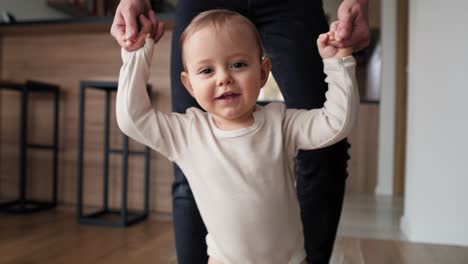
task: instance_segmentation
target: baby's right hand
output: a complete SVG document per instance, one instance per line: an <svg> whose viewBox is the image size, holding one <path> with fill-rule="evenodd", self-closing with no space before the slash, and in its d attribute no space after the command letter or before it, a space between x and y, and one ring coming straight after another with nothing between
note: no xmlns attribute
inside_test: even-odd
<svg viewBox="0 0 468 264"><path fill-rule="evenodd" d="M341 39L339 39L335 36L335 32L331 31L328 32L323 34L320 34L317 40L317 45L319 50L320 56L324 59L335 57L335 58L339 58L348 56L352 55L352 48L338 48L329 44L329 42L334 41L341 42Z"/></svg>
<svg viewBox="0 0 468 264"><path fill-rule="evenodd" d="M141 29L136 39L124 39L125 46L124 48L129 51L136 50L144 46L146 38L153 38L155 45L164 34L164 23L157 20L154 10L149 10L149 19L142 14L139 17L139 21L141 25Z"/></svg>

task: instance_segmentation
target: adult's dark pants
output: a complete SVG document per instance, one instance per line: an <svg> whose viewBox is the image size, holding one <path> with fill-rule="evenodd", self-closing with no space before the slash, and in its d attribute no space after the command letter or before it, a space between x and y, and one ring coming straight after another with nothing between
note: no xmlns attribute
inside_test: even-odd
<svg viewBox="0 0 468 264"><path fill-rule="evenodd" d="M190 0L178 0L172 41L171 70L172 103L174 111L184 113L188 107L199 106L182 85L179 75L183 69L179 44L179 37L192 18L200 12L216 8L224 8L239 12L250 19L256 26L261 35L267 55L272 58L272 72L280 88L288 108L312 109L322 107L325 100L326 86L324 82L323 64L316 47L316 40L319 34L328 31L328 26L320 0ZM347 173L346 167L349 157L347 152L349 145L345 140L327 148L309 151L300 151L296 159L297 194L300 204L308 262L314 264L328 263L331 255L341 212ZM206 248L205 237L207 232L201 218L186 178L181 170L175 164L175 179L172 190L173 198L173 214L178 264L206 264L208 259Z"/></svg>

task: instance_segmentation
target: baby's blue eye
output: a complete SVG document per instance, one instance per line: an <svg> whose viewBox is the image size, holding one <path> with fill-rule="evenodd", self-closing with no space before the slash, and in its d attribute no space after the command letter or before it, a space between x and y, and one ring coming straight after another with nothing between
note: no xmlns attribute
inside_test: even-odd
<svg viewBox="0 0 468 264"><path fill-rule="evenodd" d="M243 62L235 62L237 63L233 63L232 66L234 68L239 68L247 66L247 64Z"/></svg>

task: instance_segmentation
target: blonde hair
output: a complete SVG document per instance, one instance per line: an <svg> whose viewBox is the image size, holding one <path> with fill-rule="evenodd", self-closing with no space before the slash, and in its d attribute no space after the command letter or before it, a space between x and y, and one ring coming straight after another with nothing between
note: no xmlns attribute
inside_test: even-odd
<svg viewBox="0 0 468 264"><path fill-rule="evenodd" d="M212 9L214 10L205 11L199 14L193 19L180 36L179 43L183 58L183 51L185 40L195 33L204 28L208 26L212 26L218 30L230 25L241 22L245 24L249 28L252 33L254 37L259 51L260 59L263 58L265 53L261 38L254 24L248 19L242 15L236 12L224 9Z"/></svg>

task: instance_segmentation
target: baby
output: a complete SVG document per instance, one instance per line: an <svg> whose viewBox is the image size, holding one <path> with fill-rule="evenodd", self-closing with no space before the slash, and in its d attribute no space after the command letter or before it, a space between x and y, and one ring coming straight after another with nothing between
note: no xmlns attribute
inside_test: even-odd
<svg viewBox="0 0 468 264"><path fill-rule="evenodd" d="M142 28L140 37L131 45L143 47L130 52L122 48L123 65L120 72L116 106L118 125L125 134L157 151L178 164L187 177L208 232L206 239L210 258L209 263L238 264L263 263L276 264L294 264L307 263L299 206L295 190L294 159L299 149L315 149L329 146L348 136L356 117L359 98L355 78L355 61L349 49L337 49L327 43L334 38L333 32L322 34L317 41L318 48L323 60L328 85L327 100L322 108L309 110L286 109L284 103L275 102L262 107L255 104L261 88L267 81L271 65L270 59L264 54L261 40L254 26L248 19L237 13L225 10L211 10L199 14L184 31L180 39L184 68L180 78L188 91L205 111L197 108L189 108L185 114L160 112L153 109L146 91L154 45L163 33L163 29L150 12L150 18L140 17ZM304 83L314 90L314 83Z"/></svg>

